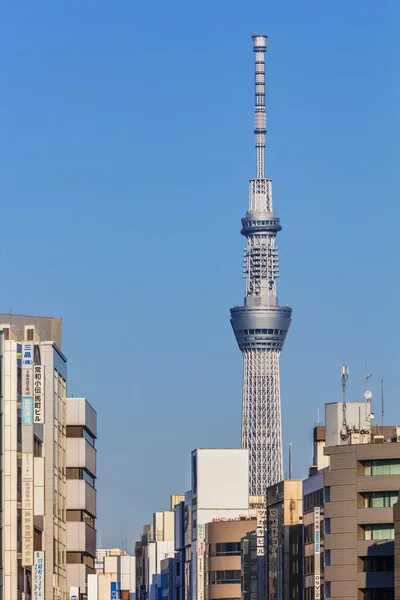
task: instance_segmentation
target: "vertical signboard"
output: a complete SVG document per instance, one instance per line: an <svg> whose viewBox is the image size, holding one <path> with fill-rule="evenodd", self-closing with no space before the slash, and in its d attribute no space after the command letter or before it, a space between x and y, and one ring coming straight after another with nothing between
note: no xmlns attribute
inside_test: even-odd
<svg viewBox="0 0 400 600"><path fill-rule="evenodd" d="M22 511L22 566L32 566L34 563L33 540L33 457L33 453L22 453L22 485L23 493L22 502L23 506Z"/></svg>
<svg viewBox="0 0 400 600"><path fill-rule="evenodd" d="M44 600L44 552L35 551L34 557L33 579L32 584L33 596L33 600Z"/></svg>
<svg viewBox="0 0 400 600"><path fill-rule="evenodd" d="M204 537L205 525L198 525L197 528L197 600L204 600L204 558L205 542Z"/></svg>
<svg viewBox="0 0 400 600"><path fill-rule="evenodd" d="M266 513L266 509L257 509L256 518L257 519L256 524L257 527L256 532L256 536L257 556L264 556L265 550L265 527Z"/></svg>
<svg viewBox="0 0 400 600"><path fill-rule="evenodd" d="M44 419L44 370L42 365L35 365L33 371L33 410L34 416L33 420L34 424L42 424L45 422Z"/></svg>
<svg viewBox="0 0 400 600"><path fill-rule="evenodd" d="M314 511L314 596L315 600L321 600L321 586L320 563L320 508L315 506Z"/></svg>
<svg viewBox="0 0 400 600"><path fill-rule="evenodd" d="M117 586L116 582L111 582L110 587L111 587L111 591L110 600L117 600Z"/></svg>
<svg viewBox="0 0 400 600"><path fill-rule="evenodd" d="M34 351L34 342L22 342L22 355L21 359L22 373L22 403L21 418L22 426L24 431L22 439L22 566L34 566L33 533L34 533L33 518L33 463L32 444L26 445L26 441L29 437L31 432L33 443L33 429L34 415L33 396L34 392L33 375Z"/></svg>

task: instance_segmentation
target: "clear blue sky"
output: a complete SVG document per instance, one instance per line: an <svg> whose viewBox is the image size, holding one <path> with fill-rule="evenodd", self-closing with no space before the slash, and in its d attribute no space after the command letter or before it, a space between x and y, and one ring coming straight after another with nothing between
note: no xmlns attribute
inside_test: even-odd
<svg viewBox="0 0 400 600"><path fill-rule="evenodd" d="M305 476L312 457L311 430L323 403L341 399L340 369L343 358L350 366L349 399L361 399L366 359L376 400L381 376L386 382L386 421L400 423L398 367L400 360L399 289L399 111L399 2L362 0L262 2L224 1L69 0L5 2L0 10L1 113L0 175L2 203L2 230L0 248L1 310L64 317L64 350L69 360L69 394L86 396L98 411L99 523L102 545L131 544L153 511L167 508L170 494L189 489L189 452L196 447L240 445L242 361L229 322L229 307L242 302L241 258L245 240L238 233L248 200L248 179L255 174L253 127L253 59L251 33L268 33L268 122L267 174L273 178L275 209L284 227L278 239L282 274L277 287L281 302L293 306L293 322L281 360L284 444L294 443L294 476Z"/></svg>

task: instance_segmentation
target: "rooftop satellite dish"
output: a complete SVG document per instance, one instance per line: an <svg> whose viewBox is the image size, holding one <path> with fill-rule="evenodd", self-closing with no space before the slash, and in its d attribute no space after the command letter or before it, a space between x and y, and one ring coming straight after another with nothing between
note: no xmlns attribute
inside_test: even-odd
<svg viewBox="0 0 400 600"><path fill-rule="evenodd" d="M364 394L365 399L368 401L370 401L372 397L372 395L371 391L367 390L366 390Z"/></svg>

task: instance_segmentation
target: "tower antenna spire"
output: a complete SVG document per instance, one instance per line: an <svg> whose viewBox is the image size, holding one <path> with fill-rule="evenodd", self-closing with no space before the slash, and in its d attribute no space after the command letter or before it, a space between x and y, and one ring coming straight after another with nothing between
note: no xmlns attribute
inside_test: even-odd
<svg viewBox="0 0 400 600"><path fill-rule="evenodd" d="M248 211L242 221L241 234L247 239L243 272L246 282L244 305L231 309L231 322L244 362L242 416L242 447L249 449L249 494L253 496L265 495L266 488L283 480L283 469L279 366L279 358L291 321L292 308L279 306L276 291L276 280L279 276L278 249L275 245L276 234L281 230L280 220L273 211L272 196L272 181L265 176L266 111L265 106L265 57L268 36L255 34L252 38L255 57L255 115L254 126L256 149L256 177L250 180L249 206Z"/></svg>
<svg viewBox="0 0 400 600"><path fill-rule="evenodd" d="M264 178L265 174L265 167L264 163L265 159L266 121L265 94L265 53L267 49L267 44L268 36L258 35L252 36L254 47L254 52L256 53L255 72L255 106L254 131L256 139L257 167L257 178Z"/></svg>

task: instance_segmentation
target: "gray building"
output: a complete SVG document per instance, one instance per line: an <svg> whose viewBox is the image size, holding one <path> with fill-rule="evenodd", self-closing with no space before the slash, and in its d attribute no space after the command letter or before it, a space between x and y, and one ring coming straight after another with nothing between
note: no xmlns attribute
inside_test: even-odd
<svg viewBox="0 0 400 600"><path fill-rule="evenodd" d="M325 452L330 458L330 468L324 472L325 500L325 598L339 599L348 598L360 600L392 600L394 596L394 536L393 505L397 501L400 484L400 443L397 435L386 443L382 435L371 435L367 443L351 443L326 448Z"/></svg>

